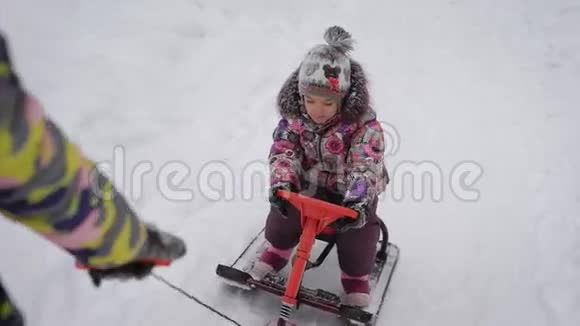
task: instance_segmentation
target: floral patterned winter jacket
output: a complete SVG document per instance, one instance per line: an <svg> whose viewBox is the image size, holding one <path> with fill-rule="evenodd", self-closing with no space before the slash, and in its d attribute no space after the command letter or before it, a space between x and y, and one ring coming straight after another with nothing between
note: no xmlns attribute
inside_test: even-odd
<svg viewBox="0 0 580 326"><path fill-rule="evenodd" d="M351 59L351 88L345 99L337 116L322 126L314 123L305 112L298 89L298 69L293 73L284 84L278 96L278 107L282 117L273 135L273 143L269 155L271 182L272 187L289 182L298 190L304 193L322 187L334 193L340 194L344 198L343 203L368 204L382 192L388 182L388 176L384 163L384 138L382 128L370 106L366 80L362 67Z"/></svg>

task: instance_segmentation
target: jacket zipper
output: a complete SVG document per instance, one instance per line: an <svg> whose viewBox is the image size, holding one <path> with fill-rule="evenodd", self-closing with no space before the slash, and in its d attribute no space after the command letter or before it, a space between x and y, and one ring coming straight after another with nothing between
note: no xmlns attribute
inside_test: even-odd
<svg viewBox="0 0 580 326"><path fill-rule="evenodd" d="M323 136L321 135L319 135L318 146L318 152L319 160L321 165L324 166L323 156L322 154L322 150L321 145L322 147L322 142ZM327 174L326 175L324 183L325 188L328 188L328 182L330 175L331 174L327 171L323 171Z"/></svg>
<svg viewBox="0 0 580 326"><path fill-rule="evenodd" d="M323 162L322 151L321 147L322 143L322 138L324 138L320 135L319 134L318 147L318 152L319 160L321 163L322 164Z"/></svg>

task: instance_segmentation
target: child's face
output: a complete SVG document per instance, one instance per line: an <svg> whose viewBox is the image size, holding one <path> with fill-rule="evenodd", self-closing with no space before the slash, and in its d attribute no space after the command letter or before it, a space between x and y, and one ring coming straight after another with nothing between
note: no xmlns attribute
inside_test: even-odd
<svg viewBox="0 0 580 326"><path fill-rule="evenodd" d="M338 107L337 102L333 99L328 97L312 95L305 95L304 101L307 113L314 122L318 124L323 124L332 118L337 113Z"/></svg>

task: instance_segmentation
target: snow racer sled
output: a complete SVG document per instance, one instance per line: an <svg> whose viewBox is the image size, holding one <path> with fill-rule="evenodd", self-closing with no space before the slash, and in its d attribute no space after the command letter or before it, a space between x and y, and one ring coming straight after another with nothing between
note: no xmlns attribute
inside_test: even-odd
<svg viewBox="0 0 580 326"><path fill-rule="evenodd" d="M395 245L388 242L388 232L384 222L380 221L381 231L381 239L377 245L375 265L369 279L371 290L371 304L365 308L360 308L341 304L341 298L331 291L320 289L314 289L303 286L305 271L319 268L328 256L335 244L334 229L328 226L339 218L347 216L353 218L357 216L353 210L327 202L284 190L280 190L277 194L288 201L300 211L303 232L300 239L288 277L283 275L282 271L275 275L270 274L260 281L253 279L249 273L254 262L267 245L264 235L264 230L249 244L238 258L229 266L219 264L215 272L228 284L248 290L257 289L282 297L282 302L279 316L275 325L294 325L289 320L294 308L298 308L301 304L334 314L350 324L359 325L375 325L399 256L399 248ZM317 240L326 244L324 248L315 261L310 261L311 253Z"/></svg>

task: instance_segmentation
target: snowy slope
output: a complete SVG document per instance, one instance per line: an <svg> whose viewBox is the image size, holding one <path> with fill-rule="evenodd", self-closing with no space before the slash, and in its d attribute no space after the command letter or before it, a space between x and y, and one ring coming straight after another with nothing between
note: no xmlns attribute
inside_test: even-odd
<svg viewBox="0 0 580 326"><path fill-rule="evenodd" d="M578 325L580 321L580 193L576 187L580 157L577 150L580 96L577 91L580 80L580 2L572 0L484 1L260 1L172 0L166 1L0 0L0 28L10 36L17 66L29 88L43 100L50 115L93 157L101 162L120 158L115 146L124 149L124 169L115 169L117 183L127 195L136 190L130 171L150 166L152 171L142 178L143 191L134 196L133 204L143 217L186 238L190 252L184 260L159 273L245 325L253 325L262 316L225 291L214 273L216 263L230 262L263 225L268 206L263 194L242 189L249 171L267 172L264 167L271 134L277 117L273 103L280 85L310 46L322 41L322 31L331 24L342 24L358 41L353 56L363 63L370 77L375 107L382 119L398 131L388 133L399 148L386 158L395 181L379 208L402 254L380 325ZM140 283L109 283L95 291L84 274L72 269L72 259L21 228L0 219L0 275L32 325L157 325L164 321L172 325L230 325L152 278ZM424 199L413 198L402 177L406 168L422 162L439 174L440 199L425 183ZM454 193L451 180L468 160L484 171L472 186L480 192L477 201L463 201ZM159 187L157 176L167 171L169 162L190 170L181 187L189 190L178 200L167 198L168 190ZM226 176L227 191L217 195L205 181L212 170Z"/></svg>

